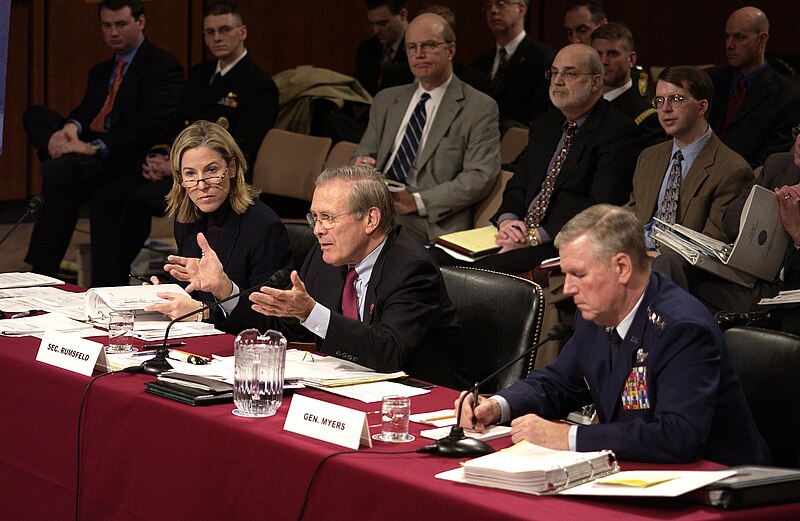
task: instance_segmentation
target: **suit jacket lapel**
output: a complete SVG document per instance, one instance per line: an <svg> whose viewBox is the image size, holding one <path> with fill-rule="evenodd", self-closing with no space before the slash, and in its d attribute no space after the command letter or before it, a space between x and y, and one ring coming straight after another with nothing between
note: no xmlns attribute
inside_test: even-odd
<svg viewBox="0 0 800 521"><path fill-rule="evenodd" d="M111 113L111 127L113 127L119 119L122 112L116 109L119 107L124 107L128 106L128 100L134 95L138 89L138 84L141 76L141 72L143 57L147 50L150 42L145 38L128 67L121 83L114 102L114 106Z"/></svg>
<svg viewBox="0 0 800 521"><path fill-rule="evenodd" d="M556 182L555 189L557 189L564 184L569 176L568 173L574 168L593 133L599 125L608 107L608 102L602 99L600 99L591 110L589 116L575 135L568 155L565 160Z"/></svg>
<svg viewBox="0 0 800 521"><path fill-rule="evenodd" d="M451 82L443 96L440 105L437 109L422 150L418 154L415 164L418 172L422 171L424 165L432 156L442 138L461 109L461 101L464 97L463 92L463 85L457 77L453 76Z"/></svg>
<svg viewBox="0 0 800 521"><path fill-rule="evenodd" d="M773 93L774 80L773 77L774 72L768 65L759 77L756 78L752 87L752 91L748 92L743 103L731 121L732 124L745 117L767 100Z"/></svg>
<svg viewBox="0 0 800 521"><path fill-rule="evenodd" d="M385 172L390 165L386 164L391 156L394 149L395 138L399 130L411 99L417 87L416 82L401 90L393 100L389 101L390 105L387 112L386 119L383 130L383 135L378 152L378 160L377 164L380 169Z"/></svg>
<svg viewBox="0 0 800 521"><path fill-rule="evenodd" d="M396 230L388 235L385 243L374 265L366 293L364 305L363 317L362 321L368 324L372 322L374 312L377 299L377 288L381 285L385 260L388 253L391 249L400 231L399 226Z"/></svg>
<svg viewBox="0 0 800 521"><path fill-rule="evenodd" d="M708 176L708 169L714 164L717 151L721 143L713 132L707 143L701 150L681 184L679 200L679 212L678 223L683 222L688 207L688 203L696 194Z"/></svg>
<svg viewBox="0 0 800 521"><path fill-rule="evenodd" d="M658 198L661 186L671 160L672 144L671 140L657 146L661 147L659 156L650 165L643 165L644 175L647 175L647 182L642 184L643 193L641 199L636 201L636 208L642 207L643 213L639 215L644 215L648 222L655 214L658 208Z"/></svg>

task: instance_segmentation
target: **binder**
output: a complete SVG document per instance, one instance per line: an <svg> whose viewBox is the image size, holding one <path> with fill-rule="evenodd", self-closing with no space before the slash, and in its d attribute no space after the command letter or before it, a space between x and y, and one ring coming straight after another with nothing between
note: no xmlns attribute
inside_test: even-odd
<svg viewBox="0 0 800 521"><path fill-rule="evenodd" d="M773 467L755 466L739 466L730 468L738 472L734 475L711 484L690 494L691 498L702 503L730 510L752 507L760 505L800 500L800 470Z"/></svg>

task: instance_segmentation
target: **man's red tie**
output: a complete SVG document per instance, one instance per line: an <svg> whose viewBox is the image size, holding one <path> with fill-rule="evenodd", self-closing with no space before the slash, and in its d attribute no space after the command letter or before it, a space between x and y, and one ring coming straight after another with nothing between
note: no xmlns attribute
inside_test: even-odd
<svg viewBox="0 0 800 521"><path fill-rule="evenodd" d="M358 305L358 301L355 286L355 282L358 277L354 268L350 268L347 273L343 290L342 301L342 311L344 316L352 319L359 320Z"/></svg>
<svg viewBox="0 0 800 521"><path fill-rule="evenodd" d="M725 116L719 136L722 138L726 135L729 125L743 104L747 94L747 87L745 77L742 75L734 91L729 98Z"/></svg>
<svg viewBox="0 0 800 521"><path fill-rule="evenodd" d="M113 83L105 101L100 111L91 123L90 128L94 132L107 132L105 125L105 119L112 110L116 96L123 78L123 71L126 61L122 59L120 59L117 64Z"/></svg>

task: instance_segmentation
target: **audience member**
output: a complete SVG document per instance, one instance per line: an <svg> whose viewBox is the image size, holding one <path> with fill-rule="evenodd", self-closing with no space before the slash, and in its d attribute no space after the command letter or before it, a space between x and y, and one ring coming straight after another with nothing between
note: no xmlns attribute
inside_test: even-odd
<svg viewBox="0 0 800 521"><path fill-rule="evenodd" d="M629 197L636 158L644 147L639 130L632 120L612 107L602 96L603 67L596 50L584 44L571 44L560 50L546 75L550 80L550 99L558 110L541 115L533 122L527 152L520 158L518 171L508 182L498 211L492 219L498 224L497 243L501 252L476 262L473 266L514 274L530 271L544 260L558 254L551 241L566 222L582 210L598 202L624 204ZM454 264L454 259L444 257L437 251L441 263Z"/></svg>
<svg viewBox="0 0 800 521"><path fill-rule="evenodd" d="M489 77L493 86L493 97L499 105L501 132L511 127L528 127L537 115L550 109L547 96L547 83L541 73L549 67L555 54L553 49L527 36L523 26L528 6L528 0L487 0L481 2L489 28L495 39L495 48L473 61L472 66Z"/></svg>
<svg viewBox="0 0 800 521"><path fill-rule="evenodd" d="M658 247L651 238L654 217L670 224L679 224L725 242L733 239L723 230L722 221L726 207L744 190L752 186L754 175L747 162L720 141L707 123L708 108L713 104L713 87L707 74L698 68L689 66L675 66L663 70L658 78L653 106L657 108L659 121L672 140L645 149L639 157L633 179L633 189L629 203L645 231L646 244L654 255ZM663 249L653 268L662 270L662 262L685 262L680 255L668 249ZM690 288L677 281L686 291Z"/></svg>
<svg viewBox="0 0 800 521"><path fill-rule="evenodd" d="M405 0L365 0L367 11L367 19L372 28L374 36L363 41L356 51L354 76L369 93L374 96L383 87L382 80L384 72L393 65L398 65L402 70L398 73L403 77L408 77L408 63L406 54L404 50L404 33L408 23L408 13Z"/></svg>
<svg viewBox="0 0 800 521"><path fill-rule="evenodd" d="M238 6L230 2L218 2L208 6L204 11L203 34L206 46L216 58L192 67L189 72L187 85L171 126L162 138L162 143L172 143L176 135L189 123L200 120L216 122L230 133L244 153L247 164L253 164L265 134L275 123L278 112L278 90L271 78L254 63L245 47L247 29ZM92 242L102 246L92 250L92 286L111 286L127 284L130 265L137 255L150 233L152 216L163 216L166 210L165 198L173 186L173 173L169 163L170 144L158 144L151 148L141 168L141 175L146 182L127 192L104 190L99 195L95 210L98 217L91 230ZM249 181L253 175L245 169L245 180Z"/></svg>
<svg viewBox="0 0 800 521"><path fill-rule="evenodd" d="M719 327L703 305L659 273L652 273L639 223L630 211L609 205L596 205L578 214L563 227L556 238L565 277L564 293L573 297L579 311L575 321L575 332L555 361L490 398L481 398L473 413L471 395L466 398L459 423L467 427L477 420L476 430L482 431L491 424L511 422L512 442L524 440L554 449L584 451L611 450L622 460L680 463L702 458L729 465L770 463L769 451L754 422ZM571 426L558 420L588 402L595 405L599 423L585 426Z"/></svg>
<svg viewBox="0 0 800 521"><path fill-rule="evenodd" d="M133 187L146 181L139 174L139 166L148 148L163 132L176 108L184 85L183 68L175 57L151 43L143 34L146 21L142 2L138 0L103 0L97 8L104 42L114 53L113 57L91 68L83 101L65 119L50 109L39 106L29 107L24 116L25 128L42 162L42 192L47 202L40 211L32 235L26 260L34 272L53 276L57 275L60 263L68 246L83 203L90 202L91 227L102 226L95 212L96 204L101 203L100 190L105 187L114 192L125 194ZM108 246L92 243L93 251Z"/></svg>
<svg viewBox="0 0 800 521"><path fill-rule="evenodd" d="M773 154L768 158L755 182L759 186L775 191L779 209L779 217L782 225L791 238L785 253L783 269L773 281L757 280L752 288L730 282L709 274L702 273L694 280L690 279L690 289L710 308L715 311L746 312L757 310L763 311L769 309L757 304L761 298L774 296L781 290L789 290L800 289L800 236L800 212L797 207L800 202L800 150L796 145L791 151ZM747 188L727 207L722 222L723 231L730 237L736 237L739 232L740 218L751 189ZM797 307L783 305L780 309L772 310L782 330L800 335L800 321L797 315ZM800 125L793 127L793 134L796 144L800 139Z"/></svg>
<svg viewBox="0 0 800 521"><path fill-rule="evenodd" d="M459 354L462 332L441 275L430 254L397 224L392 200L383 176L370 167L337 166L325 170L317 180L308 220L320 244L309 253L300 272L292 272L292 288L287 290L263 288L248 299L241 298L226 324L227 330L239 330L250 327L279 329L294 338L297 328L314 336L320 352L384 372L403 370L411 376L449 387L467 386L471 380ZM223 280L222 267L217 261L215 269L182 280ZM212 253L207 249L204 259Z"/></svg>
<svg viewBox="0 0 800 521"><path fill-rule="evenodd" d="M472 227L472 206L490 191L500 168L498 118L497 105L490 97L465 84L452 73L452 60L456 52L455 35L447 22L436 14L422 14L413 19L406 31L405 49L413 73L419 83L382 90L376 97L370 112L369 125L354 155L355 165L373 166L386 173L388 177L406 185L406 189L392 193L398 219L412 236L423 243L447 233Z"/></svg>
<svg viewBox="0 0 800 521"><path fill-rule="evenodd" d="M571 44L578 43L591 44L592 34L596 29L608 23L602 2L598 0L574 0L567 5L564 12L564 28L567 41Z"/></svg>
<svg viewBox="0 0 800 521"><path fill-rule="evenodd" d="M631 71L635 67L637 58L632 34L628 27L619 22L611 22L597 28L592 34L591 44L598 53L603 64L604 72L603 83L604 97L618 110L629 116L639 127L647 145L654 145L665 140L665 133L659 122L657 112L639 92L638 86L634 86L631 77Z"/></svg>
<svg viewBox="0 0 800 521"><path fill-rule="evenodd" d="M484 74L455 57L452 61L454 74L463 81L477 90L489 95L492 95L492 85L489 79ZM406 63L404 64L393 64L385 73L383 77L382 88L403 85L414 81L414 77ZM455 34L456 31L456 19L452 10L446 6L438 5L430 5L417 12L417 16L421 14L429 13L438 15L445 19Z"/></svg>
<svg viewBox="0 0 800 521"><path fill-rule="evenodd" d="M707 71L713 82L717 102L710 108L709 123L723 142L746 159L754 167L762 165L769 155L778 152L785 152L791 145L791 128L800 118L800 89L775 71L765 59L765 51L769 35L769 23L765 14L755 7L744 7L733 12L728 18L725 29L726 36L725 45L728 65L714 67Z"/></svg>
<svg viewBox="0 0 800 521"><path fill-rule="evenodd" d="M176 219L174 231L179 254L169 256L165 270L178 280L190 282L186 289L194 298L188 298L172 293L161 294L168 302L151 306L146 310L162 312L172 319L231 295L235 285L243 289L267 280L274 271L292 266L292 255L285 227L273 211L258 200L258 190L244 180L247 163L243 152L228 132L218 124L200 120L179 133L171 149L170 163L173 174L173 185L167 197L168 214ZM224 267L225 276L218 280L203 276L207 265ZM224 303L214 312L207 310L196 320L224 317ZM240 330L227 330L236 334ZM233 310L233 303L227 310Z"/></svg>

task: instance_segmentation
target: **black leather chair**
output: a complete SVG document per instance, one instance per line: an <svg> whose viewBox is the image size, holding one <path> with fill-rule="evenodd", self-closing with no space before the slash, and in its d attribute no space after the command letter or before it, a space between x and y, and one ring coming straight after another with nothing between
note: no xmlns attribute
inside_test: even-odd
<svg viewBox="0 0 800 521"><path fill-rule="evenodd" d="M758 429L770 447L774 466L800 468L800 392L800 337L777 331L746 327L735 327L725 331L725 337L735 367Z"/></svg>
<svg viewBox="0 0 800 521"><path fill-rule="evenodd" d="M530 280L511 275L466 267L441 267L442 272L448 293L457 310L458 317L464 329L465 343L463 353L477 383L539 341L542 325L544 305L541 288ZM527 375L534 367L537 354L535 350L531 355L520 360L480 389L480 393L490 393L504 388Z"/></svg>
<svg viewBox="0 0 800 521"><path fill-rule="evenodd" d="M293 259L293 268L299 272L307 255L314 246L318 242L307 222L298 220L282 220L287 230Z"/></svg>

